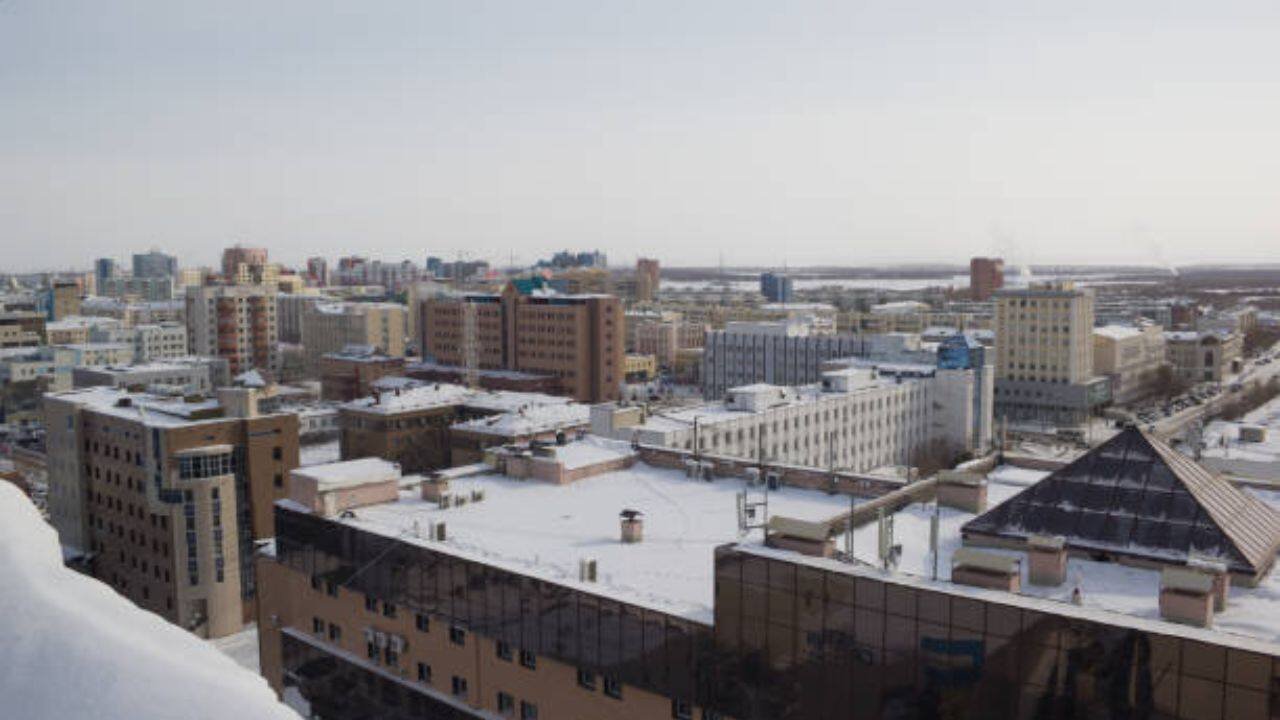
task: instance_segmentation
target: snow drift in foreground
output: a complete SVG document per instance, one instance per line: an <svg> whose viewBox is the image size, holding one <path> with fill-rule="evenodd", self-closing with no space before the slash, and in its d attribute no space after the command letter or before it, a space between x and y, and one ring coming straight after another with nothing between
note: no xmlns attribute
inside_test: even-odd
<svg viewBox="0 0 1280 720"><path fill-rule="evenodd" d="M297 719L297 715L278 702L266 682L198 638L137 607L104 584L63 567L56 532L43 521L30 501L13 485L0 481L0 646L5 660L0 665L0 717L32 719L93 718L174 718Z"/></svg>

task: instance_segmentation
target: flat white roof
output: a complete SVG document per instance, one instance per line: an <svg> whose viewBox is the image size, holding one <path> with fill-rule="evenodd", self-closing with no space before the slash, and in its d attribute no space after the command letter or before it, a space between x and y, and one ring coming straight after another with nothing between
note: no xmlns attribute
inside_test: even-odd
<svg viewBox="0 0 1280 720"><path fill-rule="evenodd" d="M523 407L494 416L474 419L455 424L452 428L475 432L510 437L515 437L552 431L563 428L588 425L590 418L590 408L586 405L564 403Z"/></svg>
<svg viewBox="0 0 1280 720"><path fill-rule="evenodd" d="M484 490L485 499L445 510L421 499L416 490L402 491L399 502L354 509L355 518L335 520L373 532L593 592L709 624L713 614L714 548L740 539L735 495L745 487L740 479L690 480L680 471L637 464L629 468L562 485L484 474L450 481L450 493L467 498L472 490ZM769 493L769 512L807 520L824 520L849 509L850 498L809 490L786 488ZM619 513L626 508L644 513L644 540L637 544L621 544ZM578 581L579 560L594 559L598 564L597 583ZM446 522L446 540L440 543L424 539L430 522ZM750 534L760 540L760 530Z"/></svg>
<svg viewBox="0 0 1280 720"><path fill-rule="evenodd" d="M357 459L303 467L293 470L293 474L314 480L319 490L324 491L358 486L376 482L382 482L393 479L398 481L401 476L401 471L398 464L379 458L368 457Z"/></svg>

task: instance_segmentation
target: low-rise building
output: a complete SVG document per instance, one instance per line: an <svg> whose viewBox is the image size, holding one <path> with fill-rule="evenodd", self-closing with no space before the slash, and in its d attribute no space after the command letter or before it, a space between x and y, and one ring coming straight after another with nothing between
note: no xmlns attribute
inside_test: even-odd
<svg viewBox="0 0 1280 720"><path fill-rule="evenodd" d="M824 372L820 384L792 388L761 383L730 389L724 401L652 414L642 408L611 405L593 406L592 433L606 437L738 458L864 471L891 465L919 465L939 454L949 461L959 453L985 449L991 442L991 372L982 376L970 369L943 370L933 366L896 366L868 364Z"/></svg>
<svg viewBox="0 0 1280 720"><path fill-rule="evenodd" d="M321 399L329 401L347 402L373 394L373 384L382 377L403 376L405 368L405 359L399 356L391 357L374 347L366 345L349 345L340 351L323 355L320 362Z"/></svg>
<svg viewBox="0 0 1280 720"><path fill-rule="evenodd" d="M0 349L0 422L17 424L39 420L40 400L44 393L71 389L75 354L71 351L60 347L40 346L27 348L21 347Z"/></svg>
<svg viewBox="0 0 1280 720"><path fill-rule="evenodd" d="M142 363L123 365L76 366L72 372L73 385L78 388L105 386L119 388L145 388L159 386L180 390L186 393L211 393L218 388L229 384L229 364L222 358L181 357Z"/></svg>
<svg viewBox="0 0 1280 720"><path fill-rule="evenodd" d="M408 471L420 471L448 467L457 463L452 454L452 428L470 420L512 413L530 416L546 406L560 406L572 404L569 398L535 393L474 390L458 385L434 383L421 385L395 385L388 391L379 390L372 396L345 403L339 407L341 456L346 459L374 456L397 462ZM484 434L486 439L506 437L496 432ZM466 430L478 430L479 426L469 426ZM564 426L576 427L582 423Z"/></svg>
<svg viewBox="0 0 1280 720"><path fill-rule="evenodd" d="M112 365L124 365L131 364L134 360L134 349L133 344L113 342L90 342L59 346L73 353L73 364L77 366Z"/></svg>
<svg viewBox="0 0 1280 720"><path fill-rule="evenodd" d="M1153 323L1144 323L1136 326L1110 325L1095 328L1093 332L1093 369L1095 373L1110 378L1112 402L1117 405L1127 405L1145 398L1155 392L1168 368L1164 334L1160 326Z"/></svg>
<svg viewBox="0 0 1280 720"><path fill-rule="evenodd" d="M1176 376L1185 383L1194 384L1202 382L1222 382L1231 373L1239 371L1242 355L1243 341L1239 334L1214 331L1174 331L1164 333L1168 359Z"/></svg>
<svg viewBox="0 0 1280 720"><path fill-rule="evenodd" d="M46 316L40 312L25 310L7 310L0 313L0 349L38 346L46 342Z"/></svg>

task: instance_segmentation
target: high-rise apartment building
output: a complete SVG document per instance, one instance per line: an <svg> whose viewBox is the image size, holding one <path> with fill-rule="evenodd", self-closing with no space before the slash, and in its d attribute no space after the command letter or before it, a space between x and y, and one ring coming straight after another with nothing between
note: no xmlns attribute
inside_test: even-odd
<svg viewBox="0 0 1280 720"><path fill-rule="evenodd" d="M636 266L636 284L635 299L640 302L652 302L658 294L660 282L660 265L658 259L644 258L638 258Z"/></svg>
<svg viewBox="0 0 1280 720"><path fill-rule="evenodd" d="M970 290L971 298L976 301L985 301L990 299L994 293L1004 287L1004 264L1001 258L973 257L970 262Z"/></svg>
<svg viewBox="0 0 1280 720"><path fill-rule="evenodd" d="M233 376L250 369L275 370L279 365L276 290L262 286L240 285L206 286L187 288L186 309L189 346L192 354L227 358Z"/></svg>
<svg viewBox="0 0 1280 720"><path fill-rule="evenodd" d="M174 278L178 273L178 262L176 257L154 250L144 253L134 254L132 258L133 276L137 278L148 277L165 277Z"/></svg>
<svg viewBox="0 0 1280 720"><path fill-rule="evenodd" d="M96 287L100 288L105 280L116 277L119 273L116 261L110 258L100 258L95 260L94 267L96 283Z"/></svg>
<svg viewBox="0 0 1280 720"><path fill-rule="evenodd" d="M221 269L224 283L238 285L265 285L275 288L279 274L278 266L268 262L268 251L263 248L253 248L236 245L223 250Z"/></svg>
<svg viewBox="0 0 1280 720"><path fill-rule="evenodd" d="M794 291L793 280L785 274L773 272L765 272L760 275L760 291L767 301L774 303L791 303L794 299Z"/></svg>
<svg viewBox="0 0 1280 720"><path fill-rule="evenodd" d="M423 300L419 317L423 357L439 364L481 370L514 370L557 377L561 392L583 402L601 402L618 398L621 385L626 324L618 298L607 295L573 295L554 292L543 277L535 277L511 281L501 294L470 294L452 297L430 297Z"/></svg>
<svg viewBox="0 0 1280 720"><path fill-rule="evenodd" d="M94 387L45 396L45 414L49 451L50 513L63 545L73 554L86 554L92 574L143 608L203 637L217 637L242 630L254 585L252 562L253 541L274 537L273 502L285 496L285 477L298 464L297 415L258 415L252 389L224 388L217 401L194 396L159 396L106 387Z"/></svg>
<svg viewBox="0 0 1280 720"><path fill-rule="evenodd" d="M70 281L54 281L49 290L49 319L55 321L61 320L68 317L79 315L80 311L82 294L79 283Z"/></svg>
<svg viewBox="0 0 1280 720"><path fill-rule="evenodd" d="M996 413L998 418L1062 424L1079 424L1085 420L1091 408L1109 400L1109 382L1093 374L1094 295L1090 289L1077 289L1071 281L1033 284L1025 289L998 291L994 296L996 304Z"/></svg>
<svg viewBox="0 0 1280 720"><path fill-rule="evenodd" d="M401 357L405 354L405 339L407 332L407 307L393 303L325 302L316 304L303 311L301 341L305 350L307 371L314 373L319 372L321 359L325 354L339 352L350 346L366 346L386 356Z"/></svg>
<svg viewBox="0 0 1280 720"><path fill-rule="evenodd" d="M307 258L306 267L309 284L319 287L323 287L328 285L330 281L327 260L322 257Z"/></svg>

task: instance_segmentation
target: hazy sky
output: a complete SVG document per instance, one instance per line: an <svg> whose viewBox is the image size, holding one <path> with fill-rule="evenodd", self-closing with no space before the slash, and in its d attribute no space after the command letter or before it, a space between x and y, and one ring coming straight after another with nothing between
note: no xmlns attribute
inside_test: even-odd
<svg viewBox="0 0 1280 720"><path fill-rule="evenodd" d="M0 0L0 269L87 265L91 257L161 247L191 264L214 262L219 248L236 241L267 246L282 261L355 252L391 259L444 255L528 262L557 248L601 248L618 264L651 253L671 264L783 264L950 260L997 251L1016 261L1121 261L1280 260L1280 2L1080 1L818 3L733 0L610 2L249 1Z"/></svg>

